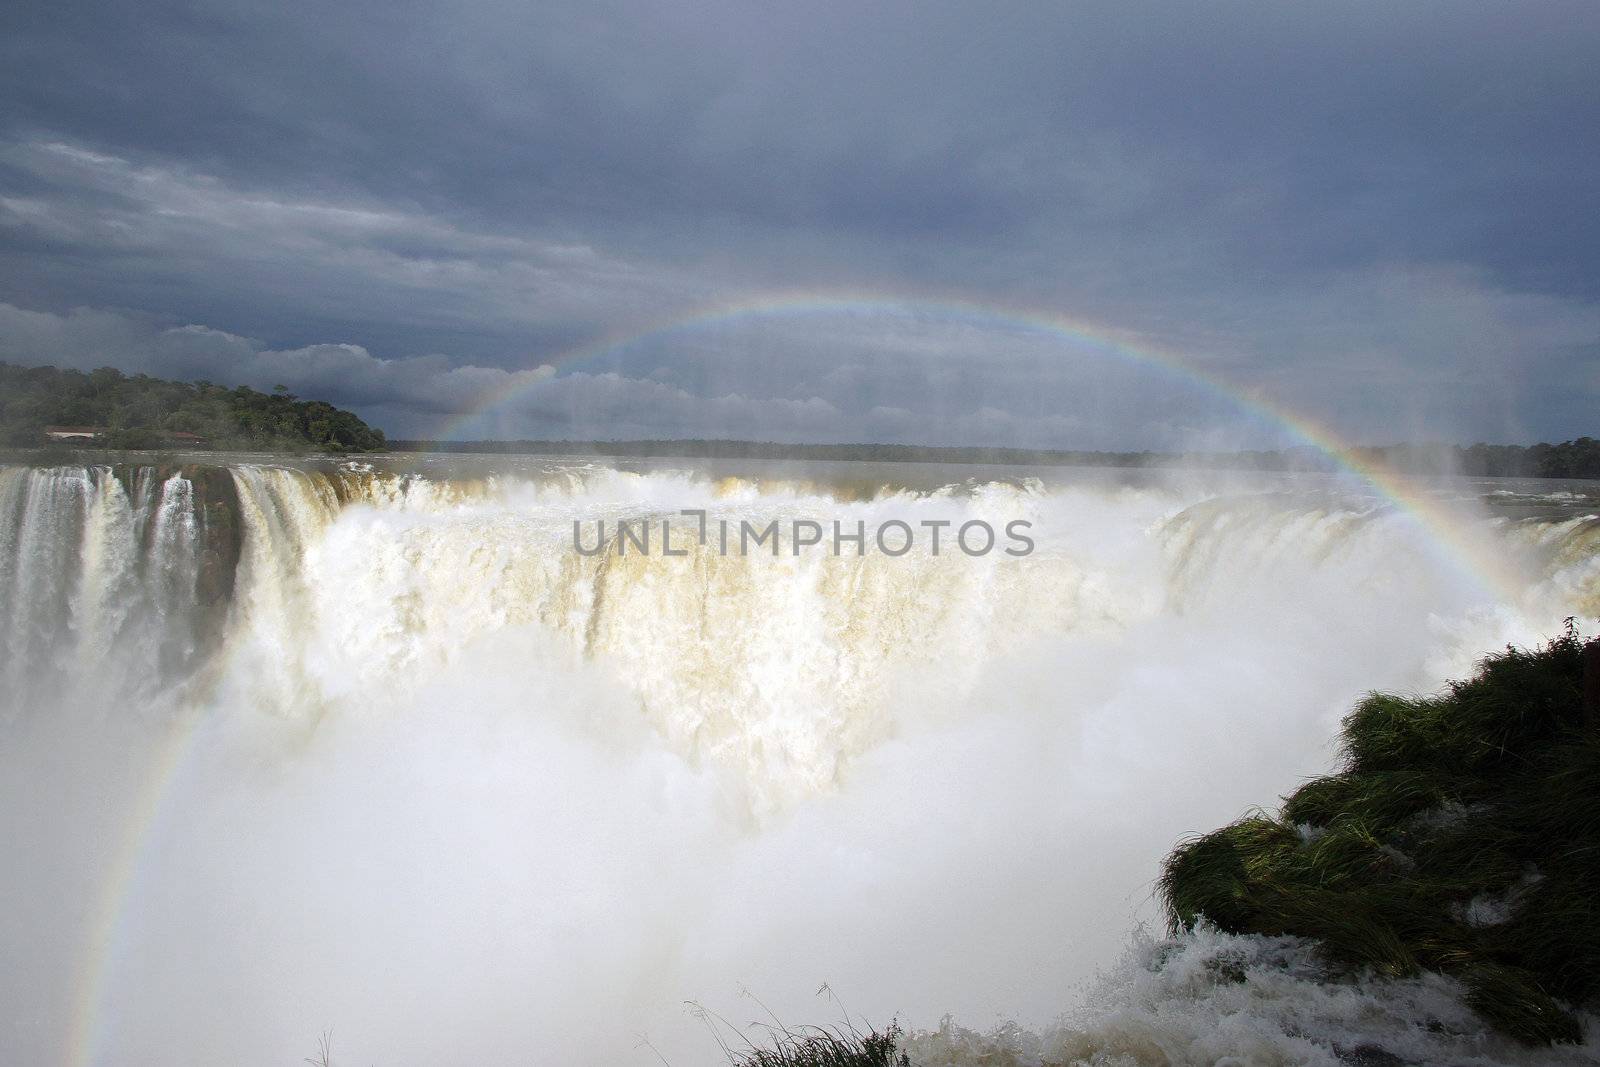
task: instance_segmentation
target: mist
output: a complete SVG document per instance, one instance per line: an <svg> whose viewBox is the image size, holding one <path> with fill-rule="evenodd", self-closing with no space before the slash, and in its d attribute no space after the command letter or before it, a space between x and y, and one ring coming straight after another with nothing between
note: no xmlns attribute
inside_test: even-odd
<svg viewBox="0 0 1600 1067"><path fill-rule="evenodd" d="M1595 566L1570 523L1514 527L1464 513L1520 562L1527 600L1501 605L1405 515L1356 498L1271 492L1227 476L889 491L854 500L813 483L571 468L473 482L243 466L231 472L247 527L238 583L220 642L183 684L135 685L149 661L117 654L161 619L130 580L118 587L134 611L106 656L78 658L66 629L50 669L59 698L13 684L0 804L16 857L1 880L8 956L39 961L4 976L17 1020L6 1042L20 1062L170 1062L293 1063L331 1029L336 1057L356 1062L704 1062L720 1053L695 1004L739 1027L775 1015L791 1024L859 1018L929 1028L947 1014L978 1031L1008 1020L1042 1031L1156 919L1151 887L1161 856L1185 833L1220 824L1328 766L1338 717L1370 687L1427 691L1505 641L1531 642L1592 599ZM716 556L581 559L564 547L574 515L654 514L678 506L735 516L1030 517L1041 541L1029 558ZM94 575L65 561L56 575L12 569L12 605L46 581L79 604ZM11 470L8 487L69 476L90 501L125 492L110 475ZM13 611L9 640L40 622Z"/></svg>

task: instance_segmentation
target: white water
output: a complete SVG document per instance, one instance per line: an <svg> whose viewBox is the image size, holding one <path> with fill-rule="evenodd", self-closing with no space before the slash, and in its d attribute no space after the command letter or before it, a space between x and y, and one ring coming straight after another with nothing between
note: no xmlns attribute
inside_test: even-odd
<svg viewBox="0 0 1600 1067"><path fill-rule="evenodd" d="M1523 577L1513 603L1500 602L1460 570L1410 518L1370 501L1236 484L1001 486L842 500L811 484L578 468L464 481L245 465L231 472L245 532L230 607L210 616L195 608L206 531L189 478L101 471L0 469L0 633L5 646L0 834L18 861L0 873L4 975L0 1061L25 1062L296 1064L331 1027L337 1063L659 1063L643 1034L675 1064L712 1062L720 1054L682 1003L693 998L739 1023L765 1017L743 987L789 1022L838 1021L842 1008L813 994L825 980L853 1014L935 1029L945 1012L973 1031L1016 1019L1029 1031L979 1039L953 1025L917 1040L925 1062L1030 1062L1100 1051L1141 1063L1211 1062L1230 1047L1251 1062L1325 1063L1361 1011L1415 1022L1448 1010L1449 990L1332 992L1304 976L1246 982L1247 1006L1186 978L1217 945L1194 942L1165 970L1125 954L1161 858L1182 833L1218 826L1326 766L1339 716L1368 688L1432 688L1506 641L1531 642L1600 604L1596 523L1465 518ZM1032 520L1039 547L1031 557L928 556L584 557L571 550L572 524L697 508L730 518ZM1422 1063L1513 1056L1446 1027L1401 1051ZM1086 1001L1080 983L1115 964L1109 987ZM1008 1042L1012 1061L978 1060Z"/></svg>
<svg viewBox="0 0 1600 1067"><path fill-rule="evenodd" d="M0 467L0 678L9 711L42 699L61 700L60 686L104 690L125 685L124 695L143 694L160 686L169 671L186 666L195 653L194 612L199 561L199 524L189 480L176 475L161 479L149 467L137 470L126 485L105 468L40 471Z"/></svg>

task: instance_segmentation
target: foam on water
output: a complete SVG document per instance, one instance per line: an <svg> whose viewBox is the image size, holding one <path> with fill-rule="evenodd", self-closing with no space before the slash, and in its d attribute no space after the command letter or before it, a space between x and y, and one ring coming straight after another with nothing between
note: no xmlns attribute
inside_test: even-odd
<svg viewBox="0 0 1600 1067"><path fill-rule="evenodd" d="M1464 1004L1460 983L1433 973L1405 980L1371 977L1357 981L1331 981L1311 944L1299 939L1233 935L1202 928L1171 942L1138 935L1127 955L1096 982L1080 1004L1057 1023L1036 1033L1013 1024L978 1033L946 1018L936 1030L912 1035L904 1047L920 1067L1037 1067L1088 1063L1103 1067L1208 1067L1225 1064L1295 1067L1345 1067L1350 1064L1399 1064L1460 1067L1551 1066L1593 1064L1600 1020L1588 1015L1585 1047L1530 1048L1489 1032Z"/></svg>
<svg viewBox="0 0 1600 1067"><path fill-rule="evenodd" d="M1327 984L1296 945L1202 934L1175 945L1128 944L1162 857L1183 833L1219 825L1325 767L1339 716L1368 688L1431 689L1505 641L1532 642L1600 604L1597 521L1464 518L1523 578L1516 602L1500 600L1453 568L1406 517L1372 500L1260 485L959 483L934 492L558 464L532 473L443 480L372 469L237 465L220 482L194 470L0 468L0 636L6 644L0 831L18 860L0 874L0 949L30 963L0 976L0 1000L17 1007L0 1041L7 1062L169 1063L293 1064L332 1026L336 1057L362 1062L653 1062L702 1063L714 1048L682 1003L694 998L742 1023L753 1016L745 985L789 1022L832 1021L837 1007L811 995L826 980L854 1012L923 1029L912 1045L920 1062L1320 1062L1369 1040L1418 1063L1517 1062L1471 1026L1448 982ZM793 553L724 556L688 538L686 558L573 552L573 522L674 515L686 507L735 521L1031 520L1038 550L1027 557ZM97 900L109 902L104 937L87 935ZM1110 977L1085 1001L1080 985L1107 966Z"/></svg>

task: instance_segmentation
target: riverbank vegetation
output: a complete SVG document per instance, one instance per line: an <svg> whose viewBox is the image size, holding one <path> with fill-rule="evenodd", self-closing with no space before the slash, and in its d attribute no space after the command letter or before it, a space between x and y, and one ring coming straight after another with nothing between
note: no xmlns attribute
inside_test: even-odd
<svg viewBox="0 0 1600 1067"><path fill-rule="evenodd" d="M903 1032L892 1024L887 1030L862 1033L852 1028L818 1029L806 1032L778 1031L773 1033L770 1045L755 1046L743 1051L724 1050L731 1067L910 1067L909 1057L898 1049Z"/></svg>
<svg viewBox="0 0 1600 1067"><path fill-rule="evenodd" d="M88 373L51 367L22 367L0 363L0 443L14 447L85 447L114 449L197 448L274 451L363 452L384 449L385 435L350 412L318 400L302 400L281 388L268 394L244 386L229 388L206 382L178 382L102 368ZM77 437L60 437L62 430L78 431Z"/></svg>
<svg viewBox="0 0 1600 1067"><path fill-rule="evenodd" d="M600 441L566 440L505 440L469 441L394 440L390 444L396 451L583 456L611 458L658 457L697 459L907 462L1044 466L1147 468L1165 467L1257 471L1327 471L1335 468L1335 457L1310 447L1222 452L1102 451L1045 450L970 446L930 446L874 443L804 444L724 439L647 439ZM1600 480L1600 440L1584 437L1556 444L1514 445L1398 445L1352 449L1341 458L1348 462L1422 476L1452 475Z"/></svg>
<svg viewBox="0 0 1600 1067"><path fill-rule="evenodd" d="M1431 697L1370 696L1344 721L1343 765L1337 773L1310 781L1287 798L1276 816L1261 811L1180 846L1167 861L1160 887L1175 932L1206 921L1228 932L1311 937L1336 970L1398 977L1431 969L1462 981L1469 1003L1488 1025L1530 1043L1577 1042L1582 1034L1571 1009L1593 1005L1600 990L1600 700L1600 642L1585 643L1569 626L1568 632L1536 651L1509 650L1484 660L1477 674Z"/></svg>

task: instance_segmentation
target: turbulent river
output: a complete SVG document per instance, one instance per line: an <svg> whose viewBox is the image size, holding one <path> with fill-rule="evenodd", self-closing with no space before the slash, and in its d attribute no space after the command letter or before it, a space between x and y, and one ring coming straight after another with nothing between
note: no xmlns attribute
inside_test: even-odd
<svg viewBox="0 0 1600 1067"><path fill-rule="evenodd" d="M1600 486L1448 480L1405 504L1331 477L824 465L761 470L660 463L632 469L561 460L294 462L263 458L226 465L0 466L0 1063L296 1065L330 1030L335 1064L711 1064L750 1022L905 1024L917 1063L1413 1063L1588 1062L1595 1048L1531 1052L1484 1035L1446 979L1340 984L1322 981L1304 945L1202 933L1167 943L1151 893L1161 858L1185 833L1217 827L1329 766L1339 718L1368 689L1432 690L1505 643L1531 643L1600 612ZM1032 551L973 554L917 540L905 554L792 546L795 519L830 527L1027 522ZM780 521L779 542L742 554L686 535L677 555L618 550L618 520L683 522L685 509L735 523Z"/></svg>

